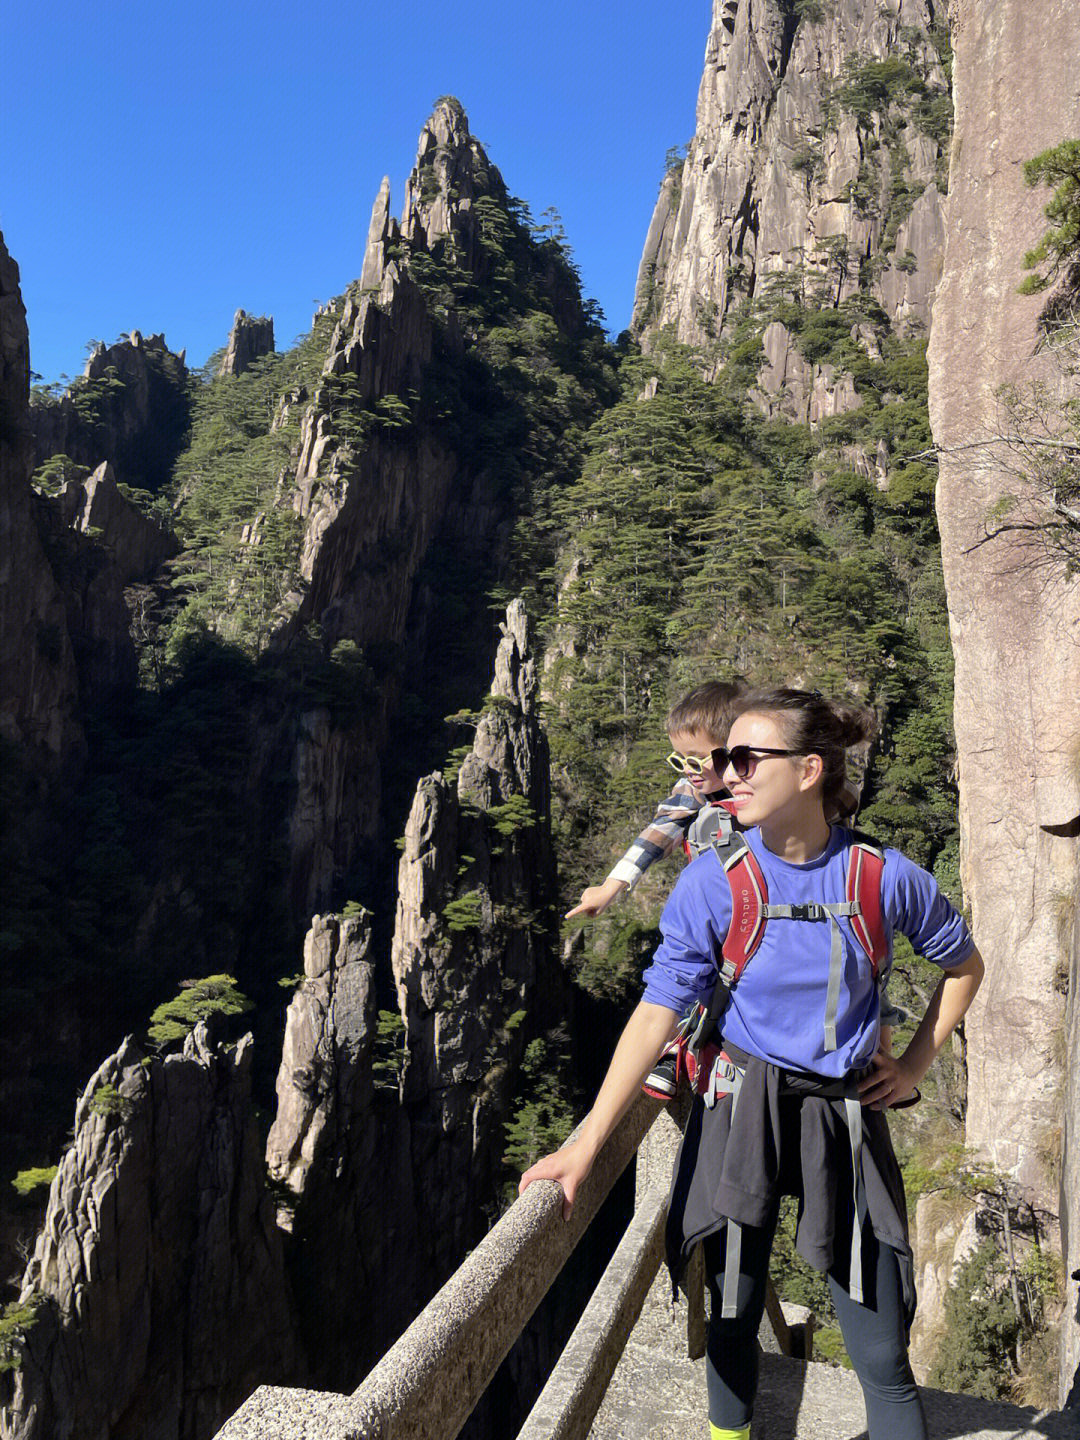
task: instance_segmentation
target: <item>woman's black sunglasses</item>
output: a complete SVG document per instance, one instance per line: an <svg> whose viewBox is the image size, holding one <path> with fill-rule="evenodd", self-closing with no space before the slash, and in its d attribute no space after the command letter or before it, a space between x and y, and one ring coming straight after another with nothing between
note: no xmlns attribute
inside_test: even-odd
<svg viewBox="0 0 1080 1440"><path fill-rule="evenodd" d="M674 751L666 757L667 763L674 769L686 774L699 775L710 764L717 775L721 775L729 765L740 780L750 778L755 772L759 758L767 756L793 756L805 753L799 751L741 744L728 749L722 746L714 748L708 757L700 758Z"/></svg>

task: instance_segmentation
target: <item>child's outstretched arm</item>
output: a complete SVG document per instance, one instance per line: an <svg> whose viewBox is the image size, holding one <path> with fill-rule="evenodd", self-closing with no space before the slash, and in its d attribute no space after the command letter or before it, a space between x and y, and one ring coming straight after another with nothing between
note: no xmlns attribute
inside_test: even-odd
<svg viewBox="0 0 1080 1440"><path fill-rule="evenodd" d="M663 1006L641 1000L632 1014L621 1036L598 1095L574 1139L555 1152L539 1160L522 1175L519 1185L519 1195L536 1179L553 1179L564 1189L563 1217L569 1220L578 1187L587 1176L599 1151L640 1091L641 1083L674 1033L678 1019L676 1012Z"/></svg>
<svg viewBox="0 0 1080 1440"><path fill-rule="evenodd" d="M582 894L578 904L565 914L567 919L580 915L594 916L603 912L623 890L632 890L651 864L669 854L682 841L695 817L710 797L703 797L684 777L676 783L670 795L660 803L652 820L640 834L601 885L588 887Z"/></svg>

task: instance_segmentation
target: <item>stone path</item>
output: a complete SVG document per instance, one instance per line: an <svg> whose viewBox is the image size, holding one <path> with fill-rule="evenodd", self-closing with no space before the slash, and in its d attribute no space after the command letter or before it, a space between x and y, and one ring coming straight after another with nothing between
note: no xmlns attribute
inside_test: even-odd
<svg viewBox="0 0 1080 1440"><path fill-rule="evenodd" d="M704 1362L686 1359L684 1302L673 1316L665 1273L652 1291L624 1353L590 1433L590 1440L704 1440L707 1433ZM866 1440L865 1417L860 1388L853 1372L822 1363L807 1364L767 1352L762 1358L761 1381L751 1440ZM1043 1415L1035 1410L932 1390L923 1390L931 1440L1080 1440L1080 1417L1058 1412Z"/></svg>

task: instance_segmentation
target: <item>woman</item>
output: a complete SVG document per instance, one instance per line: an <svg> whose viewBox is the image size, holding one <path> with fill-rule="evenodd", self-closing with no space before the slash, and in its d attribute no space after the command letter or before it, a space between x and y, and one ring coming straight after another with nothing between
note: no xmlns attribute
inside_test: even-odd
<svg viewBox="0 0 1080 1440"><path fill-rule="evenodd" d="M769 899L794 908L790 917L769 919L759 946L735 985L720 1024L735 1090L710 1108L696 1100L677 1163L668 1234L669 1259L676 1268L702 1239L712 1302L707 1356L711 1440L747 1440L757 1379L756 1339L780 1197L787 1192L799 1198L798 1251L827 1274L848 1352L862 1383L871 1440L926 1440L926 1426L906 1352L914 1295L902 1183L883 1110L909 1099L975 996L984 969L966 926L929 874L888 849L880 882L885 933L901 932L944 974L905 1053L895 1058L879 1047L879 989L849 918L831 919L822 907L843 911L851 832L827 823L845 780L845 749L874 733L871 713L798 690L779 689L751 694L717 757L746 839L767 882ZM707 1002L718 976L714 954L728 932L733 894L716 854L706 852L684 870L661 917L662 942L646 975L644 996L626 1026L596 1101L572 1143L527 1170L519 1188L545 1177L560 1182L567 1217L580 1183L670 1037L688 1003Z"/></svg>

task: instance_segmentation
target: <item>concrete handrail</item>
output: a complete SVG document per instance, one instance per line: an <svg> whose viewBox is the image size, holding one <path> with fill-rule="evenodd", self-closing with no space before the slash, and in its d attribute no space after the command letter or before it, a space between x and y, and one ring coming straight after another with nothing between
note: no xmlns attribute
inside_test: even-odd
<svg viewBox="0 0 1080 1440"><path fill-rule="evenodd" d="M553 1182L535 1183L517 1200L350 1396L318 1395L319 1440L431 1440L454 1440L511 1348L639 1146L662 1106L642 1093L609 1138L577 1195L571 1220L563 1222L561 1189ZM298 1440L306 1434L315 1393L262 1386L218 1432L218 1440Z"/></svg>
<svg viewBox="0 0 1080 1440"><path fill-rule="evenodd" d="M453 1440L631 1158L661 1106L642 1094L602 1149L589 1176L579 1190L570 1222L562 1221L562 1190L552 1182L532 1185L470 1255L351 1397L350 1412L366 1440L411 1440L419 1434Z"/></svg>
<svg viewBox="0 0 1080 1440"><path fill-rule="evenodd" d="M557 1363L516 1440L586 1440L609 1383L662 1261L668 1194L666 1188L650 1191L639 1203L626 1232Z"/></svg>

